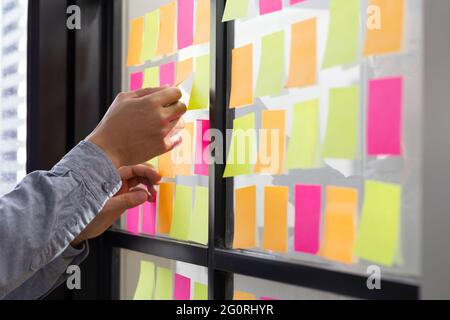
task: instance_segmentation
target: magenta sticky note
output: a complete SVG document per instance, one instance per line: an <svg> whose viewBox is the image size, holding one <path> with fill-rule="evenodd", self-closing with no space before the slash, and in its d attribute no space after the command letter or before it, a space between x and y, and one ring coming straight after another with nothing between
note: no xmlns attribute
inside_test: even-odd
<svg viewBox="0 0 450 320"><path fill-rule="evenodd" d="M143 84L143 72L134 72L136 73L131 73L130 78L130 91L133 91L141 89Z"/></svg>
<svg viewBox="0 0 450 320"><path fill-rule="evenodd" d="M275 300L280 300L278 299L273 298L269 297L265 297L264 296L260 297L260 300L266 301Z"/></svg>
<svg viewBox="0 0 450 320"><path fill-rule="evenodd" d="M313 254L317 254L320 246L320 227L322 188L318 185L295 185L295 224L294 247L295 251Z"/></svg>
<svg viewBox="0 0 450 320"><path fill-rule="evenodd" d="M209 175L209 167L207 154L208 154L209 140L207 136L207 132L210 128L209 120L196 120L196 137L195 158L194 173L198 175L207 176Z"/></svg>
<svg viewBox="0 0 450 320"><path fill-rule="evenodd" d="M304 0L290 0L290 5L292 5L306 1Z"/></svg>
<svg viewBox="0 0 450 320"><path fill-rule="evenodd" d="M171 63L164 64L160 66L160 86L169 85L167 86L172 86L174 85L175 77L175 62L169 62Z"/></svg>
<svg viewBox="0 0 450 320"><path fill-rule="evenodd" d="M178 16L177 31L178 49L182 49L187 47L193 44L193 37L194 15L194 0L178 0Z"/></svg>
<svg viewBox="0 0 450 320"><path fill-rule="evenodd" d="M142 233L149 235L155 235L156 233L156 201L154 202L145 202L142 206Z"/></svg>
<svg viewBox="0 0 450 320"><path fill-rule="evenodd" d="M190 279L179 274L175 273L174 278L174 300L190 300Z"/></svg>
<svg viewBox="0 0 450 320"><path fill-rule="evenodd" d="M126 215L126 227L128 232L135 234L139 234L139 224L140 206L131 209L128 209Z"/></svg>
<svg viewBox="0 0 450 320"><path fill-rule="evenodd" d="M385 155L398 156L402 155L402 116L403 94L403 77L395 77L393 78L387 78L377 79L369 81L368 105L367 124L367 150L369 156Z"/></svg>
<svg viewBox="0 0 450 320"><path fill-rule="evenodd" d="M262 15L267 14L272 12L281 10L282 8L282 4L283 4L282 0L259 0L259 7L260 15Z"/></svg>

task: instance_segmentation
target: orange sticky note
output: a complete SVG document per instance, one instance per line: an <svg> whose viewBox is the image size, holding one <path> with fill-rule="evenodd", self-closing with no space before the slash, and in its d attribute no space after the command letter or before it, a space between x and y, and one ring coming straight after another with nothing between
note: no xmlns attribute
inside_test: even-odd
<svg viewBox="0 0 450 320"><path fill-rule="evenodd" d="M131 19L129 37L128 56L128 60L127 65L128 67L141 64L141 54L143 37L144 23L144 17L140 17L132 20Z"/></svg>
<svg viewBox="0 0 450 320"><path fill-rule="evenodd" d="M250 44L240 48L236 48L232 50L232 74L231 87L230 108L237 108L253 104L253 48L252 44Z"/></svg>
<svg viewBox="0 0 450 320"><path fill-rule="evenodd" d="M371 55L398 52L402 49L404 22L404 0L371 0L368 9L368 14L366 40L364 50L364 55L367 56Z"/></svg>
<svg viewBox="0 0 450 320"><path fill-rule="evenodd" d="M288 191L289 191L288 187L265 187L264 194L264 220L263 243L263 249L281 253L286 253L288 248L287 243L287 233L288 229L287 222Z"/></svg>
<svg viewBox="0 0 450 320"><path fill-rule="evenodd" d="M259 143L258 158L255 168L255 173L261 173L277 175L282 172L282 163L284 163L285 147L285 126L286 110L266 110L262 112L262 120Z"/></svg>
<svg viewBox="0 0 450 320"><path fill-rule="evenodd" d="M324 229L323 232L323 237L320 255L331 260L341 262L346 264L350 264L354 262L353 252L356 235L356 224L358 204L358 191L355 189L330 186L327 189Z"/></svg>
<svg viewBox="0 0 450 320"><path fill-rule="evenodd" d="M174 150L176 157L175 176L191 176L191 171L193 160L193 147L194 123L186 123L184 129L180 133L182 140L182 144L175 149Z"/></svg>
<svg viewBox="0 0 450 320"><path fill-rule="evenodd" d="M177 9L176 2L172 2L168 4L160 7L160 27L159 38L156 52L156 56L171 54L175 51L175 41L176 19Z"/></svg>
<svg viewBox="0 0 450 320"><path fill-rule="evenodd" d="M194 44L200 44L205 43L210 41L210 0L198 0L197 5L196 22L194 40Z"/></svg>
<svg viewBox="0 0 450 320"><path fill-rule="evenodd" d="M293 24L291 27L291 42L290 65L289 76L286 84L286 88L313 86L317 80L317 19L313 18L308 20Z"/></svg>
<svg viewBox="0 0 450 320"><path fill-rule="evenodd" d="M176 75L175 86L177 86L187 79L193 72L193 60L194 59L190 58L179 62L177 62L176 71Z"/></svg>
<svg viewBox="0 0 450 320"><path fill-rule="evenodd" d="M247 249L256 247L256 189L255 185L250 187L235 190L235 201L234 224L234 230L233 249Z"/></svg>
<svg viewBox="0 0 450 320"><path fill-rule="evenodd" d="M171 182L169 183L161 183L159 186L159 192L158 194L159 198L158 209L159 207L158 214L158 233L165 234L169 234L171 226L173 210L173 204L175 184Z"/></svg>
<svg viewBox="0 0 450 320"><path fill-rule="evenodd" d="M239 291L234 291L233 300L256 300L256 296L253 294L245 292Z"/></svg>
<svg viewBox="0 0 450 320"><path fill-rule="evenodd" d="M173 152L175 151L171 151L164 154L159 157L159 172L162 177L169 178L174 178L175 176L175 164L173 158L174 157Z"/></svg>

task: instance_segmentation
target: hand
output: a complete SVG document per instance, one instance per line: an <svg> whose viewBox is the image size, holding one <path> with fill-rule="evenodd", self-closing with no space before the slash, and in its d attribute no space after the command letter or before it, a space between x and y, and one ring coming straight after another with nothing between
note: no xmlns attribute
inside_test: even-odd
<svg viewBox="0 0 450 320"><path fill-rule="evenodd" d="M143 163L160 155L170 151L181 143L181 139L176 133L180 130L179 125L180 118L187 110L185 105L178 101L181 97L181 91L177 88L149 88L131 92L119 94L98 126L86 139L101 148L109 157L117 168Z"/></svg>
<svg viewBox="0 0 450 320"><path fill-rule="evenodd" d="M84 241L98 237L113 225L127 209L133 208L148 201L153 201L156 196L155 184L156 186L162 178L153 167L147 164L137 165L138 166L120 167L119 172L122 179L122 186L118 193L106 203L104 208L71 244L72 247L76 247Z"/></svg>

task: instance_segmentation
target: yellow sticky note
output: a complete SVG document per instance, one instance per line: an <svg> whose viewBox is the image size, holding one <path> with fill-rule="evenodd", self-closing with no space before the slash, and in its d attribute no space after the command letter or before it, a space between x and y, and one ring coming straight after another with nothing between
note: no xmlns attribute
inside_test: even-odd
<svg viewBox="0 0 450 320"><path fill-rule="evenodd" d="M189 176L191 175L193 159L193 150L194 128L194 123L185 123L185 127L180 133L182 140L182 144L175 149L174 149L176 161L175 172L175 176Z"/></svg>
<svg viewBox="0 0 450 320"><path fill-rule="evenodd" d="M310 86L315 84L317 80L317 19L313 18L305 21L293 24L291 28L291 48L290 61L289 76L286 85L287 88L302 87Z"/></svg>
<svg viewBox="0 0 450 320"><path fill-rule="evenodd" d="M227 0L225 8L223 17L222 18L222 22L224 22L231 21L236 19L243 18L247 15L249 4L249 0Z"/></svg>
<svg viewBox="0 0 450 320"><path fill-rule="evenodd" d="M404 27L404 0L371 0L368 12L369 17L368 18L366 32L366 40L364 50L364 55L366 56L380 54L392 53L401 51L402 47Z"/></svg>
<svg viewBox="0 0 450 320"><path fill-rule="evenodd" d="M193 60L194 59L191 58L184 60L177 63L176 70L176 75L175 86L177 86L186 80L193 72Z"/></svg>
<svg viewBox="0 0 450 320"><path fill-rule="evenodd" d="M256 247L256 186L250 186L252 187L243 188L235 190L235 199L234 222L234 230L233 249L248 249Z"/></svg>
<svg viewBox="0 0 450 320"><path fill-rule="evenodd" d="M211 28L210 23L210 0L198 0L197 5L196 22L194 40L194 44L199 44L206 43L210 41L210 32Z"/></svg>
<svg viewBox="0 0 450 320"><path fill-rule="evenodd" d="M259 144L258 159L254 172L259 173L277 175L281 174L282 170L282 165L284 161L285 149L285 142L286 110L264 110L262 113L262 122L261 126Z"/></svg>
<svg viewBox="0 0 450 320"><path fill-rule="evenodd" d="M141 64L141 55L143 36L144 21L144 17L140 17L132 20L131 19L129 37L128 54L128 58L127 65L128 67Z"/></svg>
<svg viewBox="0 0 450 320"><path fill-rule="evenodd" d="M233 300L256 300L256 296L253 294L245 292L239 291L234 291Z"/></svg>
<svg viewBox="0 0 450 320"><path fill-rule="evenodd" d="M156 52L156 56L171 54L175 51L175 38L176 22L177 6L175 1L160 7L160 19L159 38Z"/></svg>
<svg viewBox="0 0 450 320"><path fill-rule="evenodd" d="M209 213L208 209L209 207L209 203L208 188L199 186L196 186L195 191L195 198L194 209L191 220L189 233L188 240L202 244L207 246L208 240L208 229Z"/></svg>
<svg viewBox="0 0 450 320"><path fill-rule="evenodd" d="M156 300L173 300L173 272L169 269L168 269L161 267L157 267L156 276L155 299Z"/></svg>
<svg viewBox="0 0 450 320"><path fill-rule="evenodd" d="M173 150L164 154L159 157L159 172L162 177L169 178L174 178L175 176L175 167L174 156L174 152Z"/></svg>
<svg viewBox="0 0 450 320"><path fill-rule="evenodd" d="M193 300L208 300L208 286L197 282L195 282L194 285L194 289Z"/></svg>
<svg viewBox="0 0 450 320"><path fill-rule="evenodd" d="M144 62L153 59L156 55L156 49L158 41L159 25L160 24L159 17L159 9L154 11L150 12L145 15L145 21L143 42L141 54L141 60Z"/></svg>
<svg viewBox="0 0 450 320"><path fill-rule="evenodd" d="M136 290L134 296L133 300L150 300L153 298L153 294L155 282L155 267L153 263L146 261L141 261L140 266L140 274Z"/></svg>
<svg viewBox="0 0 450 320"><path fill-rule="evenodd" d="M202 109L209 108L210 88L210 55L206 55L195 58L195 70L194 81L193 85L188 109L191 110Z"/></svg>
<svg viewBox="0 0 450 320"><path fill-rule="evenodd" d="M152 159L148 161L147 160L147 164L151 165L152 166L157 170L158 170L159 163L159 159L157 157Z"/></svg>
<svg viewBox="0 0 450 320"><path fill-rule="evenodd" d="M330 186L327 189L325 216L322 245L320 251L320 255L329 259L347 264L352 264L354 260L353 252L356 235L356 221L358 205L358 191L355 189Z"/></svg>
<svg viewBox="0 0 450 320"><path fill-rule="evenodd" d="M288 197L289 187L265 187L264 194L264 220L263 243L263 249L281 253L286 253L288 248L287 245L287 234L288 228L287 223Z"/></svg>
<svg viewBox="0 0 450 320"><path fill-rule="evenodd" d="M368 180L365 182L364 199L361 221L359 227L356 240L355 252L357 256L363 259L388 266L392 266L398 246L401 205L401 195L402 191L400 185L391 184Z"/></svg>
<svg viewBox="0 0 450 320"><path fill-rule="evenodd" d="M173 208L174 203L173 203L175 187L174 183L168 182L170 183L161 183L159 187L159 191L158 196L159 200L158 205L159 210L158 211L158 233L165 234L169 234L172 222Z"/></svg>
<svg viewBox="0 0 450 320"><path fill-rule="evenodd" d="M232 74L231 87L230 108L235 108L242 107L253 104L253 48L252 43L243 47L233 49L232 54Z"/></svg>
<svg viewBox="0 0 450 320"><path fill-rule="evenodd" d="M176 185L175 200L173 215L170 232L170 236L176 239L186 241L188 240L188 236L192 207L192 187L188 186Z"/></svg>
<svg viewBox="0 0 450 320"><path fill-rule="evenodd" d="M160 77L159 70L159 66L154 66L156 67L145 68L144 73L143 88L154 88L159 87Z"/></svg>

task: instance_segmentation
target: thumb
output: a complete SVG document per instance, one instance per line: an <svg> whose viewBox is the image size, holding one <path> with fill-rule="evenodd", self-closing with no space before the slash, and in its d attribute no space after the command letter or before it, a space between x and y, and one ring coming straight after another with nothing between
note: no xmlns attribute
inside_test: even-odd
<svg viewBox="0 0 450 320"><path fill-rule="evenodd" d="M148 196L146 192L141 190L137 190L122 194L111 199L109 204L110 204L108 209L114 212L115 211L122 212L128 209L133 208L140 205L144 203L148 200Z"/></svg>

